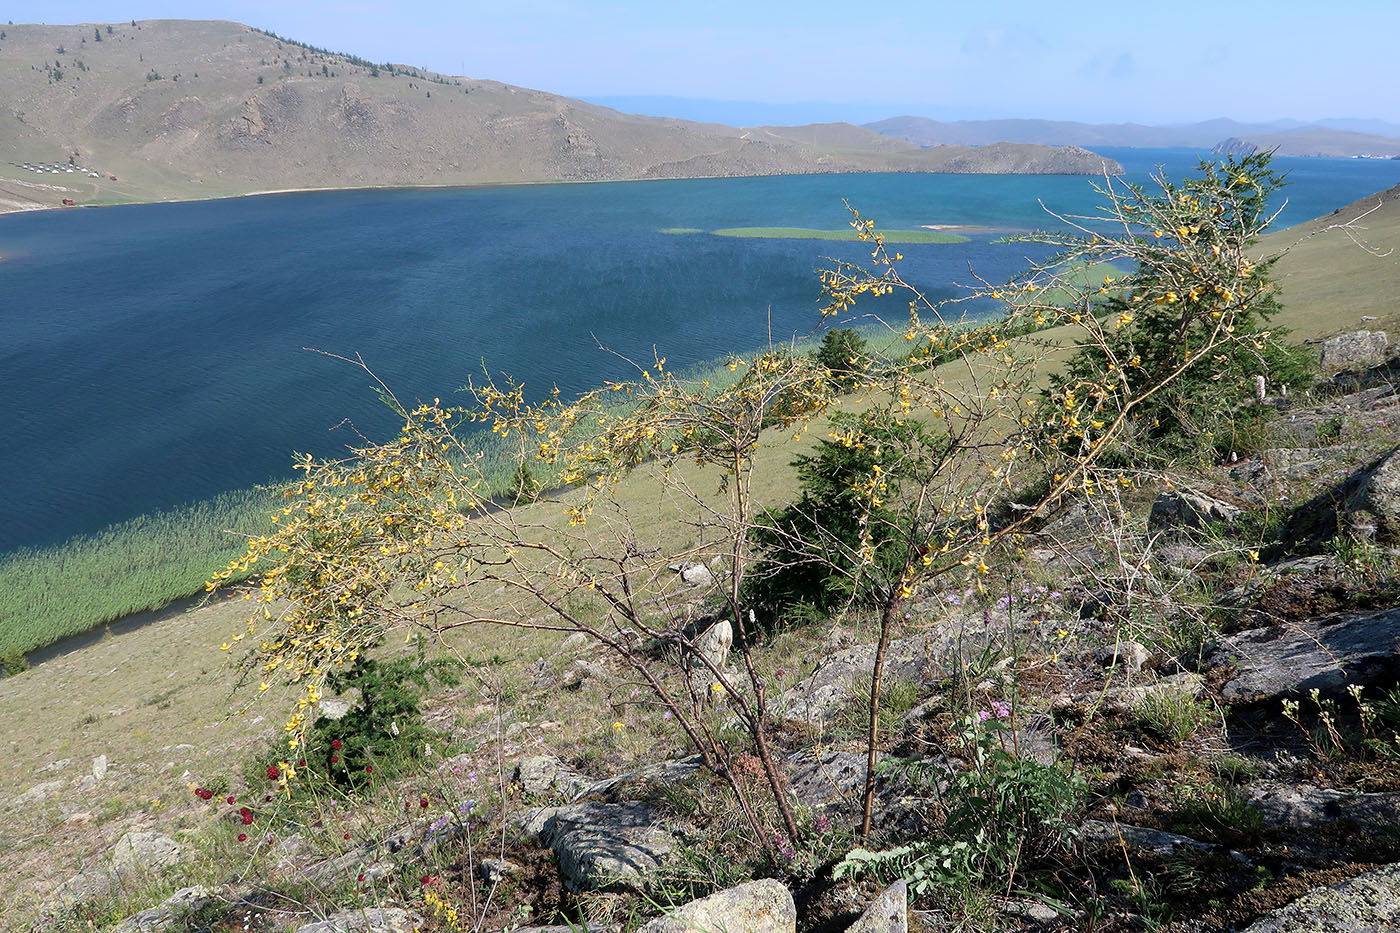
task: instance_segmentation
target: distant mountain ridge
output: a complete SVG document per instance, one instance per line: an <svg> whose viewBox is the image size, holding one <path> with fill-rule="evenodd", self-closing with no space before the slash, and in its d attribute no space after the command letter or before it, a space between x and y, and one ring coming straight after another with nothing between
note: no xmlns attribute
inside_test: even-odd
<svg viewBox="0 0 1400 933"><path fill-rule="evenodd" d="M1308 128L1282 133L1266 133L1243 136L1233 136L1220 142L1211 151L1216 154L1247 154L1260 150L1272 150L1283 156L1397 158L1400 154L1400 138L1373 135L1328 128Z"/></svg>
<svg viewBox="0 0 1400 933"><path fill-rule="evenodd" d="M853 172L957 172L1098 174L1121 171L1116 163L1082 150L1007 143L975 149L924 150L848 124L743 128L626 114L570 98L482 79L458 78L321 50L229 21L157 20L70 26L6 25L0 42L0 163L0 210L55 205L65 197L77 202L182 199L297 188L478 184Z"/></svg>

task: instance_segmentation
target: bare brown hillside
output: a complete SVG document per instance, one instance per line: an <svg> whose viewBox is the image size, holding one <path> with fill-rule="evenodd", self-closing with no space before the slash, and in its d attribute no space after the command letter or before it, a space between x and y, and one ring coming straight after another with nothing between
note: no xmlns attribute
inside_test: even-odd
<svg viewBox="0 0 1400 933"><path fill-rule="evenodd" d="M485 80L451 77L319 51L231 22L161 20L105 24L4 26L0 46L0 162L0 210L55 205L68 196L80 204L205 197L287 188L475 184L869 171L1083 173L1117 171L1117 164L1083 150L1027 145L919 150L849 125L747 129L625 114L564 97Z"/></svg>

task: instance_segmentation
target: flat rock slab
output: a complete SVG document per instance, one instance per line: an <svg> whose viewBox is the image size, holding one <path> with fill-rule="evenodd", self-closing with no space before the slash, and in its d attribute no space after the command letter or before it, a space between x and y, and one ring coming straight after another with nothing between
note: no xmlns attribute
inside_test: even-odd
<svg viewBox="0 0 1400 933"><path fill-rule="evenodd" d="M579 791L576 798L598 799L614 803L644 795L648 788L671 785L688 780L702 772L703 766L699 754L682 758L659 761L616 776L588 784Z"/></svg>
<svg viewBox="0 0 1400 933"><path fill-rule="evenodd" d="M785 886L776 880L764 879L743 884L691 902L642 926L637 933L761 933L796 933L796 908L791 894Z"/></svg>
<svg viewBox="0 0 1400 933"><path fill-rule="evenodd" d="M1088 820L1083 823L1080 830L1080 841L1091 846L1115 847L1124 846L1139 854L1152 856L1161 859L1168 859L1186 852L1201 852L1226 851L1222 847L1206 843L1178 834L1120 823L1111 823L1095 820ZM1230 856L1238 861L1246 861L1242 855L1231 852Z"/></svg>
<svg viewBox="0 0 1400 933"><path fill-rule="evenodd" d="M1354 793L1306 785L1292 785L1269 782L1254 782L1245 790L1246 799L1261 811L1267 824L1272 827L1303 832L1310 832L1341 821L1349 821L1364 829L1377 830L1400 824L1400 793Z"/></svg>
<svg viewBox="0 0 1400 933"><path fill-rule="evenodd" d="M663 863L676 845L676 839L661 826L661 813L641 803L603 803L590 801L538 811L527 823L527 829L537 828L536 834L543 844L552 848L558 857L560 873L573 890L598 890L610 888L640 888L648 875Z"/></svg>
<svg viewBox="0 0 1400 933"><path fill-rule="evenodd" d="M414 933L424 922L422 916L397 908L368 908L361 910L342 912L298 928L294 933Z"/></svg>
<svg viewBox="0 0 1400 933"><path fill-rule="evenodd" d="M1252 630L1219 639L1205 660L1212 666L1233 665L1237 670L1222 690L1222 698L1231 703L1260 703L1300 696L1316 688L1324 695L1341 696L1346 685L1387 686L1400 682L1400 606L1393 609L1328 617L1283 626Z"/></svg>
<svg viewBox="0 0 1400 933"><path fill-rule="evenodd" d="M1293 903L1270 913L1247 928L1244 933L1384 933L1400 929L1400 862L1364 874L1345 882L1311 891Z"/></svg>

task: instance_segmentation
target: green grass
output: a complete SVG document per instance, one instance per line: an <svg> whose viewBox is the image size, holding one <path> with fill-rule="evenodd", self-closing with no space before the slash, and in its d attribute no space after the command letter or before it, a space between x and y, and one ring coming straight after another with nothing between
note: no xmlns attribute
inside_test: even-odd
<svg viewBox="0 0 1400 933"><path fill-rule="evenodd" d="M791 227L737 227L714 230L712 234L718 236L744 238L810 239L836 241L858 241L857 230L851 229L826 230ZM969 237L942 231L926 230L882 230L885 244L950 244L971 242Z"/></svg>
<svg viewBox="0 0 1400 933"><path fill-rule="evenodd" d="M231 531L256 533L264 528L276 494L264 488L226 493L211 500L168 511L143 515L50 547L17 550L0 558L0 655L33 651L131 614L161 608L177 600L202 592L205 579L243 552L247 541Z"/></svg>

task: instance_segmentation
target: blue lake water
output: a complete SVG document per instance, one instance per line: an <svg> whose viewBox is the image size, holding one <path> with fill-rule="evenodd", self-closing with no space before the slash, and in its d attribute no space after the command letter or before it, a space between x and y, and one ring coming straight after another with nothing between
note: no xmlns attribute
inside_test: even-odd
<svg viewBox="0 0 1400 933"><path fill-rule="evenodd" d="M661 229L748 226L843 227L845 198L886 229L961 223L1014 231L1054 225L1040 205L1065 213L1087 213L1097 202L1088 178L1063 176L847 175L437 190L334 192L0 216L0 550L51 543L137 515L287 476L293 450L333 456L357 439L343 421L382 439L395 426L362 371L302 347L362 356L402 399L447 397L483 366L524 380L536 390L577 391L628 372L627 364L597 344L646 362L656 346L676 367L812 331L820 296L813 272L825 256L864 258L860 244L661 234ZM1281 225L1301 222L1400 181L1400 162L1280 159L1291 179ZM963 245L902 246L905 276L937 298L955 296L975 273L995 282L1025 268L1027 247L995 243L989 233ZM1184 151L1111 150L1137 181L1158 164L1177 179L1194 167L1197 155Z"/></svg>

